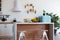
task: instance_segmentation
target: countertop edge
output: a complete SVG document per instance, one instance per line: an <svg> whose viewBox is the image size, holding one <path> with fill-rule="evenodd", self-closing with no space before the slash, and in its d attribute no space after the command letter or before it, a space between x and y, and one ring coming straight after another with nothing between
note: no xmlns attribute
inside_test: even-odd
<svg viewBox="0 0 60 40"><path fill-rule="evenodd" d="M15 23L18 24L53 24L55 23L51 23L45 22L47 23L39 22L37 23Z"/></svg>

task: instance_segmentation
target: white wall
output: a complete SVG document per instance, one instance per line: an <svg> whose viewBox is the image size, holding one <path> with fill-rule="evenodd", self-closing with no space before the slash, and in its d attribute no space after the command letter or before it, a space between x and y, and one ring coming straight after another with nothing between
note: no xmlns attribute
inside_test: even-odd
<svg viewBox="0 0 60 40"><path fill-rule="evenodd" d="M3 14L9 14L10 16L10 20L14 19L12 18L17 18L17 20L21 21L25 18L30 18L42 15L43 11L43 9L47 11L47 12L51 12L55 14L60 15L60 0L19 0L20 2L19 6L21 3L20 9L21 7L22 11L17 13L18 12L12 12L13 7L14 3L14 0L2 0L2 10ZM26 11L26 9L24 7L25 4L28 4L31 3L36 7L34 8L38 11L37 12L36 14L32 13L27 14Z"/></svg>

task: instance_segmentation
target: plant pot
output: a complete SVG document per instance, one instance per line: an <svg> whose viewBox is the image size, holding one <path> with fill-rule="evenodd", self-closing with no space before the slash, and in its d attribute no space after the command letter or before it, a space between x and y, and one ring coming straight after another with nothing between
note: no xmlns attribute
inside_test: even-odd
<svg viewBox="0 0 60 40"><path fill-rule="evenodd" d="M57 29L54 29L54 35L56 36Z"/></svg>

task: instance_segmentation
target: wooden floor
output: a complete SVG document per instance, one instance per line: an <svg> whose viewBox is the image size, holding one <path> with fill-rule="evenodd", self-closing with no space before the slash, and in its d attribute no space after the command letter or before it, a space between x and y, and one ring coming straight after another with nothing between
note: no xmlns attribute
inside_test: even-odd
<svg viewBox="0 0 60 40"><path fill-rule="evenodd" d="M0 39L1 40L14 40L12 39Z"/></svg>
<svg viewBox="0 0 60 40"><path fill-rule="evenodd" d="M0 36L0 40L13 40L13 37L4 36Z"/></svg>

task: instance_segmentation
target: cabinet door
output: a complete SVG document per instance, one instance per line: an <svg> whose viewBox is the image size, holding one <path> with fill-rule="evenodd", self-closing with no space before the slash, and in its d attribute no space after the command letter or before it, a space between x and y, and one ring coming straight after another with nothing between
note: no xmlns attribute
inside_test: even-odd
<svg viewBox="0 0 60 40"><path fill-rule="evenodd" d="M0 24L0 36L13 36L13 24Z"/></svg>
<svg viewBox="0 0 60 40"><path fill-rule="evenodd" d="M4 24L0 24L0 36L2 36L2 33L3 35L6 34L2 32L6 31L3 29L5 29Z"/></svg>

